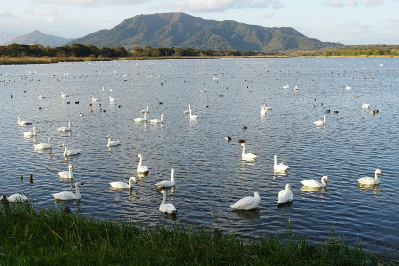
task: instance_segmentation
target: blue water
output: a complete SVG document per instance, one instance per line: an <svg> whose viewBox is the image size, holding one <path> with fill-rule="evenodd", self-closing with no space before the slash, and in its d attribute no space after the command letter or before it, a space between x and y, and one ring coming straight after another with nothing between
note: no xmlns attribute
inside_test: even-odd
<svg viewBox="0 0 399 266"><path fill-rule="evenodd" d="M293 230L317 241L328 236L331 228L353 245L359 240L367 248L384 248L394 252L394 245L398 245L399 233L396 227L398 206L396 191L398 180L398 89L399 59L395 58L332 58L290 58L286 59L239 59L128 61L65 63L36 65L0 66L1 93L0 192L9 195L19 192L27 193L38 207L48 207L54 204L67 205L74 211L93 217L139 221L149 225L160 223L173 224L181 221L241 234L248 238L275 232L283 233L289 218ZM73 164L74 182L85 182L80 190L83 198L79 201L55 202L51 194L71 188L71 181L58 178L57 172L68 170L68 164ZM158 209L163 196L156 188L155 183L170 178L171 167L175 169L176 186L167 190L167 201L173 203L179 212L174 216L162 214ZM257 211L233 211L228 207L241 198L253 195L254 190L260 192L261 202ZM302 191L300 181L306 179L320 180L325 174L330 178L326 189L315 191ZM377 167L383 171L379 176L382 184L377 188L360 188L356 179L365 176L373 176ZM277 205L277 194L287 183L291 183L294 196L293 204L281 207ZM150 118L160 118L161 114L165 115L163 125L137 123L132 119L142 116L138 110L150 108ZM109 181L128 181L130 176L137 176L139 183L131 191L110 189ZM255 162L242 162L241 157L242 148L236 140L245 138L247 151L259 156ZM273 169L273 154L290 167L287 174L274 174ZM47 141L50 135L53 148L50 153L34 151L33 144ZM149 176L139 177L136 171L139 153L144 157L143 164L150 168ZM62 143L69 148L82 149L82 154L64 160ZM314 126L312 122L323 119L326 109L330 109L325 127ZM108 134L113 141L119 139L122 144L110 150L106 147ZM57 133L56 128L67 125L69 120L72 124L72 133ZM38 128L36 139L23 137L23 132L32 130L33 125ZM189 106L200 119L192 121L183 112ZM263 101L273 108L261 117L260 107ZM18 127L16 117L33 122L30 126ZM102 100L91 106L91 95ZM361 109L363 103L370 103L370 110ZM61 92L74 95L61 99ZM376 108L381 112L374 115L368 113ZM116 98L116 103L110 103L108 96ZM29 174L33 175L33 183L29 183ZM224 140L225 135L233 139L229 142ZM297 96L292 89L298 85ZM39 93L47 98L38 100ZM282 89L289 83L291 89Z"/></svg>

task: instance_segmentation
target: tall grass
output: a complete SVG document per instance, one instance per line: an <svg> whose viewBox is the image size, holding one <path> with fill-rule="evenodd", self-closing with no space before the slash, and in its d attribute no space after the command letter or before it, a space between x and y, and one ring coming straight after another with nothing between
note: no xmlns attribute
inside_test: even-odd
<svg viewBox="0 0 399 266"><path fill-rule="evenodd" d="M218 230L205 230L200 227L181 224L169 227L160 225L151 227L147 227L140 224L121 221L110 221L84 217L71 213L69 209L53 208L36 210L32 204L28 203L11 204L3 200L0 212L0 265L366 265L389 264L388 257L383 254L374 254L366 252L359 246L350 246L344 241L336 237L332 229L328 239L323 242L315 244L307 241L302 237L292 232L290 222L286 226L284 235L268 235L252 241L244 241L241 237Z"/></svg>

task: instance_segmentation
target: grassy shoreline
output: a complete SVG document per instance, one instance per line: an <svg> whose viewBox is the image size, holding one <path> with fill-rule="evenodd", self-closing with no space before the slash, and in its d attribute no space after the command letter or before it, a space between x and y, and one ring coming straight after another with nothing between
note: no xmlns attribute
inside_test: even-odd
<svg viewBox="0 0 399 266"><path fill-rule="evenodd" d="M315 244L298 235L293 233L288 222L283 235L276 235L270 234L251 241L244 241L240 236L215 230L206 230L196 226L183 225L146 227L140 224L121 221L106 221L99 219L83 217L72 213L67 209L56 208L35 210L34 206L29 203L21 203L13 204L3 200L0 206L0 265L183 265L342 265L392 265L396 263L389 260L387 255L380 253L372 253L364 251L360 244L356 246L350 246L331 231L328 238L321 242Z"/></svg>

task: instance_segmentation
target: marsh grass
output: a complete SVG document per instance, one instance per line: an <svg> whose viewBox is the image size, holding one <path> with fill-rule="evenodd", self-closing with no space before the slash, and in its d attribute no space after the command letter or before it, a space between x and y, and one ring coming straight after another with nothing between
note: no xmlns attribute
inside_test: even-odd
<svg viewBox="0 0 399 266"><path fill-rule="evenodd" d="M0 215L0 265L368 265L389 264L388 258L383 254L365 252L360 245L353 247L348 245L331 230L329 238L320 243L311 243L292 231L290 221L283 227L285 231L282 235L268 235L252 241L245 241L239 236L219 230L205 230L199 227L180 224L173 226L159 226L147 227L139 223L133 223L122 221L112 221L83 217L73 213L67 208L63 209L59 208L41 209L37 211L31 203L20 203L12 204L2 200Z"/></svg>

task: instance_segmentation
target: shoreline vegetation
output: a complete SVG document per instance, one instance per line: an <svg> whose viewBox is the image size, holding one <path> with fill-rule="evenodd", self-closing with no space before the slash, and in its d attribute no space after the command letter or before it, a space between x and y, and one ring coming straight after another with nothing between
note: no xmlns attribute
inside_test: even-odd
<svg viewBox="0 0 399 266"><path fill-rule="evenodd" d="M351 45L325 48L307 51L301 50L289 50L268 54L261 52L244 51L216 50L207 49L205 50L200 50L188 48L154 48L150 46L143 48L136 46L130 51L120 46L110 48L104 47L100 48L92 45L73 44L60 47L45 47L39 44L31 45L13 44L4 46L0 46L0 65L27 64L43 64L63 62L102 61L119 60L174 59L207 59L230 58L278 58L301 57L379 57L399 57L399 45Z"/></svg>
<svg viewBox="0 0 399 266"><path fill-rule="evenodd" d="M357 246L351 246L331 229L326 239L316 242L308 240L292 231L290 220L282 228L284 234L271 234L247 241L240 236L218 229L205 229L180 223L172 226L160 225L149 227L136 223L117 220L110 221L97 218L88 218L81 215L72 213L68 207L61 207L57 206L47 209L36 210L31 202L10 203L3 197L0 207L0 265L343 265L397 265L398 261L394 261L389 255L379 252L370 252L363 249L360 242Z"/></svg>

